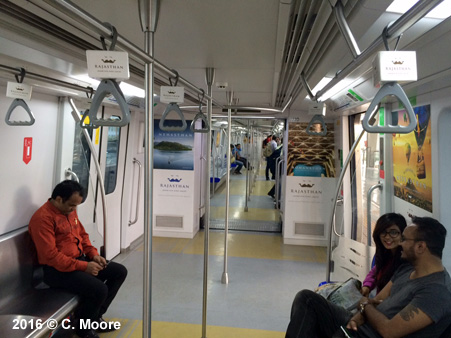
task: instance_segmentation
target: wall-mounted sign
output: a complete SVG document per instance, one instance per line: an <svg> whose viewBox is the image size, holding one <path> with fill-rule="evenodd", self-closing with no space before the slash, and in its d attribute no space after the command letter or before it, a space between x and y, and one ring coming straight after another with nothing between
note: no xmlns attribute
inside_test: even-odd
<svg viewBox="0 0 451 338"><path fill-rule="evenodd" d="M88 70L88 74L91 78L102 79L110 79L125 80L130 78L129 70L128 52L100 50L86 50Z"/></svg>
<svg viewBox="0 0 451 338"><path fill-rule="evenodd" d="M14 82L8 82L7 85L7 89L6 96L12 98L16 98L26 100L31 100L32 88L30 85Z"/></svg>
<svg viewBox="0 0 451 338"><path fill-rule="evenodd" d="M26 137L25 139L24 137L23 150L23 160L25 164L27 164L31 161L32 155L32 137Z"/></svg>

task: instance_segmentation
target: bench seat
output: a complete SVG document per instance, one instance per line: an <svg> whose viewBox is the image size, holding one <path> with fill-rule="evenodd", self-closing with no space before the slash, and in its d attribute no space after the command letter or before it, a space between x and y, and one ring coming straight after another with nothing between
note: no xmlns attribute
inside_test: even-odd
<svg viewBox="0 0 451 338"><path fill-rule="evenodd" d="M0 264L3 268L0 277L0 331L4 337L48 337L51 330L44 323L49 319L54 319L59 323L75 309L78 303L78 297L66 291L50 288L42 282L42 268L38 265L35 249L28 231L28 227L24 227L1 236L0 237ZM34 324L38 318L44 324L41 328L13 330L15 320L31 320Z"/></svg>

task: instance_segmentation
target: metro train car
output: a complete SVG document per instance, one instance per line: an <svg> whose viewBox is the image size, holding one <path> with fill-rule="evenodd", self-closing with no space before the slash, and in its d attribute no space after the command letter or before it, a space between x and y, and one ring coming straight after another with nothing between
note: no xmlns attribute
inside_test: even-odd
<svg viewBox="0 0 451 338"><path fill-rule="evenodd" d="M342 282L352 278L363 281L374 264L375 244L372 233L379 216L392 212L402 214L409 225L414 217L433 217L451 231L451 209L447 200L451 186L448 170L451 166L451 0L209 0L0 0L0 169L2 192L0 232L0 337L78 337L80 332L70 325L80 300L76 295L45 286L42 269L27 227L32 216L51 197L54 186L65 180L78 181L88 194L76 210L92 244L106 260L123 264L129 274L103 318L116 326L113 332L90 331L91 337L242 337L285 338L294 297L302 289L315 290L321 282ZM442 260L444 268L451 271L451 239L447 235ZM440 337L451 337L451 325Z"/></svg>

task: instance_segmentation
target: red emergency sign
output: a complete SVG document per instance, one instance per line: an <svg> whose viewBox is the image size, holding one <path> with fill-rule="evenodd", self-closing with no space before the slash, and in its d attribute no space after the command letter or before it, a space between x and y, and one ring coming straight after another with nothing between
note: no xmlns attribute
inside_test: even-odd
<svg viewBox="0 0 451 338"><path fill-rule="evenodd" d="M32 153L32 137L27 137L25 138L24 139L23 156L23 160L25 164L27 164L31 161Z"/></svg>

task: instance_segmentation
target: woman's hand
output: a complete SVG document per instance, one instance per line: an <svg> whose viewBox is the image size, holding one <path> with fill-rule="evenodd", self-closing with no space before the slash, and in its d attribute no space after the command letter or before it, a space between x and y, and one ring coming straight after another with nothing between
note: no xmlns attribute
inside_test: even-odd
<svg viewBox="0 0 451 338"><path fill-rule="evenodd" d="M363 286L360 291L360 293L361 293L363 297L368 297L370 292L370 289L368 288L369 287Z"/></svg>

